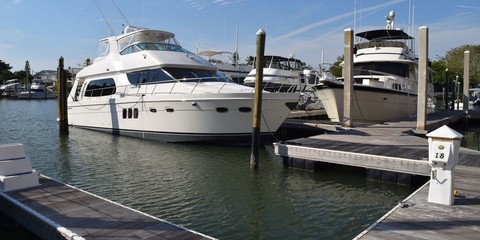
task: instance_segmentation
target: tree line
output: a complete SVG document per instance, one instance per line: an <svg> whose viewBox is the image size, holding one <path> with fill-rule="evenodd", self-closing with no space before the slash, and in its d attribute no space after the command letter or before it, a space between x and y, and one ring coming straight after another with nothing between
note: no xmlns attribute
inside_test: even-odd
<svg viewBox="0 0 480 240"><path fill-rule="evenodd" d="M21 81L23 83L27 83L26 74L25 70L15 71L16 72L11 72L12 66L11 68L10 64L6 63L2 60L0 60L0 83L2 83L7 80L12 79L17 79ZM34 77L29 74L29 78L28 81L31 81L33 78Z"/></svg>

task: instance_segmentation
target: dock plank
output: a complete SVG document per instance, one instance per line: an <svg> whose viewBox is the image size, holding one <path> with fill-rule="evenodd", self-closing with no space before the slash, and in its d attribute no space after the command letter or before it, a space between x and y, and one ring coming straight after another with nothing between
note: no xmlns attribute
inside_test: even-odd
<svg viewBox="0 0 480 240"><path fill-rule="evenodd" d="M479 239L480 233L480 168L474 167L458 166L454 171L455 190L459 191L459 196L455 197L454 205L448 206L428 202L428 183L421 188L416 194L396 207L394 211L370 230L359 235L356 239L473 239Z"/></svg>
<svg viewBox="0 0 480 240"><path fill-rule="evenodd" d="M25 206L56 223L86 239L212 239L211 237L186 229L120 205L64 184L45 177L40 177L40 186L32 188L3 193L14 199ZM37 228L32 231L41 237L45 237ZM49 229L49 235L56 229ZM8 209L0 209L8 214ZM44 226L43 231L48 228Z"/></svg>

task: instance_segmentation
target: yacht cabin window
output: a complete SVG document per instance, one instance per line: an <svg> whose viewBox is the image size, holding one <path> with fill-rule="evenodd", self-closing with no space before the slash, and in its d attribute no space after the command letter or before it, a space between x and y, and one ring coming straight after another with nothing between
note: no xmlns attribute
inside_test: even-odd
<svg viewBox="0 0 480 240"><path fill-rule="evenodd" d="M371 63L355 63L353 71L353 75L394 75L402 77L409 77L409 65L401 63L385 62L373 62Z"/></svg>
<svg viewBox="0 0 480 240"><path fill-rule="evenodd" d="M151 84L163 82L170 82L175 80L171 77L161 69L148 69L150 70L145 70L127 73L127 77L130 83L130 84L134 85L145 84Z"/></svg>
<svg viewBox="0 0 480 240"><path fill-rule="evenodd" d="M85 97L93 97L106 96L115 94L116 90L116 87L115 82L112 78L108 78L106 79L93 80L88 83L88 84L85 91Z"/></svg>

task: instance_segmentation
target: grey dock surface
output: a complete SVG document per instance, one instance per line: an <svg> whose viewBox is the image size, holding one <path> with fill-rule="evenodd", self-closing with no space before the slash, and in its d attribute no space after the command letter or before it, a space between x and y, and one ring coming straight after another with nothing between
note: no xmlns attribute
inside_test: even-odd
<svg viewBox="0 0 480 240"><path fill-rule="evenodd" d="M284 163L292 167L315 170L314 163L325 162L414 175L430 176L431 168L428 163L428 139L415 134L416 123L414 119L406 119L402 121L360 126L348 129L337 126L335 131L324 134L274 144L276 154L284 158ZM454 187L459 193L453 206L446 206L428 202L428 182L356 238L361 239L480 239L480 152L465 148L460 148L459 163L454 172ZM465 117L461 111L448 111L428 115L426 128L430 131L447 124L455 122Z"/></svg>
<svg viewBox="0 0 480 240"><path fill-rule="evenodd" d="M126 207L57 181L41 176L39 180L41 185L31 188L0 193L0 210L24 226L32 232L43 239L172 239L212 239L212 238Z"/></svg>
<svg viewBox="0 0 480 240"><path fill-rule="evenodd" d="M450 239L454 240L463 239L480 239L480 167L475 167L457 166L454 171L454 189L458 191L458 195L454 200L454 205L448 206L427 202L428 196L429 184L427 183L408 198L398 205L374 224L355 238L358 239L439 239L437 240Z"/></svg>

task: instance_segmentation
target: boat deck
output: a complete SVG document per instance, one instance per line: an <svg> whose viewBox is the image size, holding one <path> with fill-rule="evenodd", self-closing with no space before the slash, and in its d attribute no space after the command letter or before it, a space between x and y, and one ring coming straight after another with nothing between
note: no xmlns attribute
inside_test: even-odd
<svg viewBox="0 0 480 240"><path fill-rule="evenodd" d="M0 192L0 210L24 226L36 235L43 239L172 239L213 239L207 236L173 224L126 207L57 181L41 176L39 180L41 185L37 187L7 192Z"/></svg>

